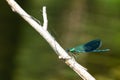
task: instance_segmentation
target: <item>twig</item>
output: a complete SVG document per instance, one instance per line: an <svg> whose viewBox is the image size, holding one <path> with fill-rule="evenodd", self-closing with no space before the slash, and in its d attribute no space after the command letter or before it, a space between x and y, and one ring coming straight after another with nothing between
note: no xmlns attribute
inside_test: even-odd
<svg viewBox="0 0 120 80"><path fill-rule="evenodd" d="M48 22L47 17L46 8L47 7L43 6L43 27L46 31L47 30Z"/></svg>
<svg viewBox="0 0 120 80"><path fill-rule="evenodd" d="M35 20L21 8L14 0L6 0L11 7L13 11L17 13L26 21L41 35L49 44L53 49L59 57L59 58L64 60L67 65L69 65L69 67L70 67L84 80L95 80L95 78L90 75L86 70L86 69L79 64L73 59L75 58L73 58L66 53L66 52L58 43L51 35L47 30L47 20L46 9L47 8L43 7L43 14L44 22L43 26L42 26L35 21L37 20Z"/></svg>

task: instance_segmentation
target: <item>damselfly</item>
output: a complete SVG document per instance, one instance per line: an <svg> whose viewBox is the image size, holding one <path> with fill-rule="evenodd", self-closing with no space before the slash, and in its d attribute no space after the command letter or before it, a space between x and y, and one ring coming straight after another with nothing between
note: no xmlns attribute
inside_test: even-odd
<svg viewBox="0 0 120 80"><path fill-rule="evenodd" d="M103 42L99 39L95 39L95 40L90 41L84 44L71 48L66 50L67 52L76 53L80 53L93 52L105 52L111 50L109 49L101 49L103 50L97 49L101 47L102 43Z"/></svg>

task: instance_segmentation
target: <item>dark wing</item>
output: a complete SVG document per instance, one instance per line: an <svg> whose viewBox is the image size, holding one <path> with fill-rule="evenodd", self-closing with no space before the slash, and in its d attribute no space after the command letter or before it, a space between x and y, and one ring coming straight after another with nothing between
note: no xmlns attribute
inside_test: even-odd
<svg viewBox="0 0 120 80"><path fill-rule="evenodd" d="M95 50L100 47L102 43L101 40L97 39L95 40L93 40L85 44L84 45L85 52L93 52L91 51Z"/></svg>

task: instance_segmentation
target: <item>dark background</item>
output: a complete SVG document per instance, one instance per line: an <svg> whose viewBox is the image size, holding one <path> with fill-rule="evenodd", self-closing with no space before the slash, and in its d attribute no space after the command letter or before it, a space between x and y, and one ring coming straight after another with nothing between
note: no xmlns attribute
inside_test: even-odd
<svg viewBox="0 0 120 80"><path fill-rule="evenodd" d="M82 54L76 55L76 60L82 65L87 68L90 73L98 80L120 80L120 24L120 0L64 0L16 0L20 5L25 10L31 15L40 20L42 25L43 20L42 17L42 7L45 5L47 8L47 12L49 25L48 29L50 33L51 33L64 49L72 47L76 45L82 44L93 39L101 39L103 42L101 49L108 48L112 49L108 52L102 53L92 53ZM0 0L0 80L81 80L77 74L73 71L62 61L58 59L58 57L52 49L44 39L26 22L17 14L13 12L5 0Z"/></svg>

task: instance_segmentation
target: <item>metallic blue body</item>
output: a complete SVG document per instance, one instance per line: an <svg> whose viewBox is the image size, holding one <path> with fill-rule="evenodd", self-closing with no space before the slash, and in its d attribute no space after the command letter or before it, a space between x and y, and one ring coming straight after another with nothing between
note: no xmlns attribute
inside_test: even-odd
<svg viewBox="0 0 120 80"><path fill-rule="evenodd" d="M100 49L97 48L100 48L102 44L102 41L100 39L96 39L91 41L90 41L86 43L76 47L68 49L69 50L65 50L68 52L75 53L80 53L93 52L102 52L109 51L109 49L98 50Z"/></svg>

